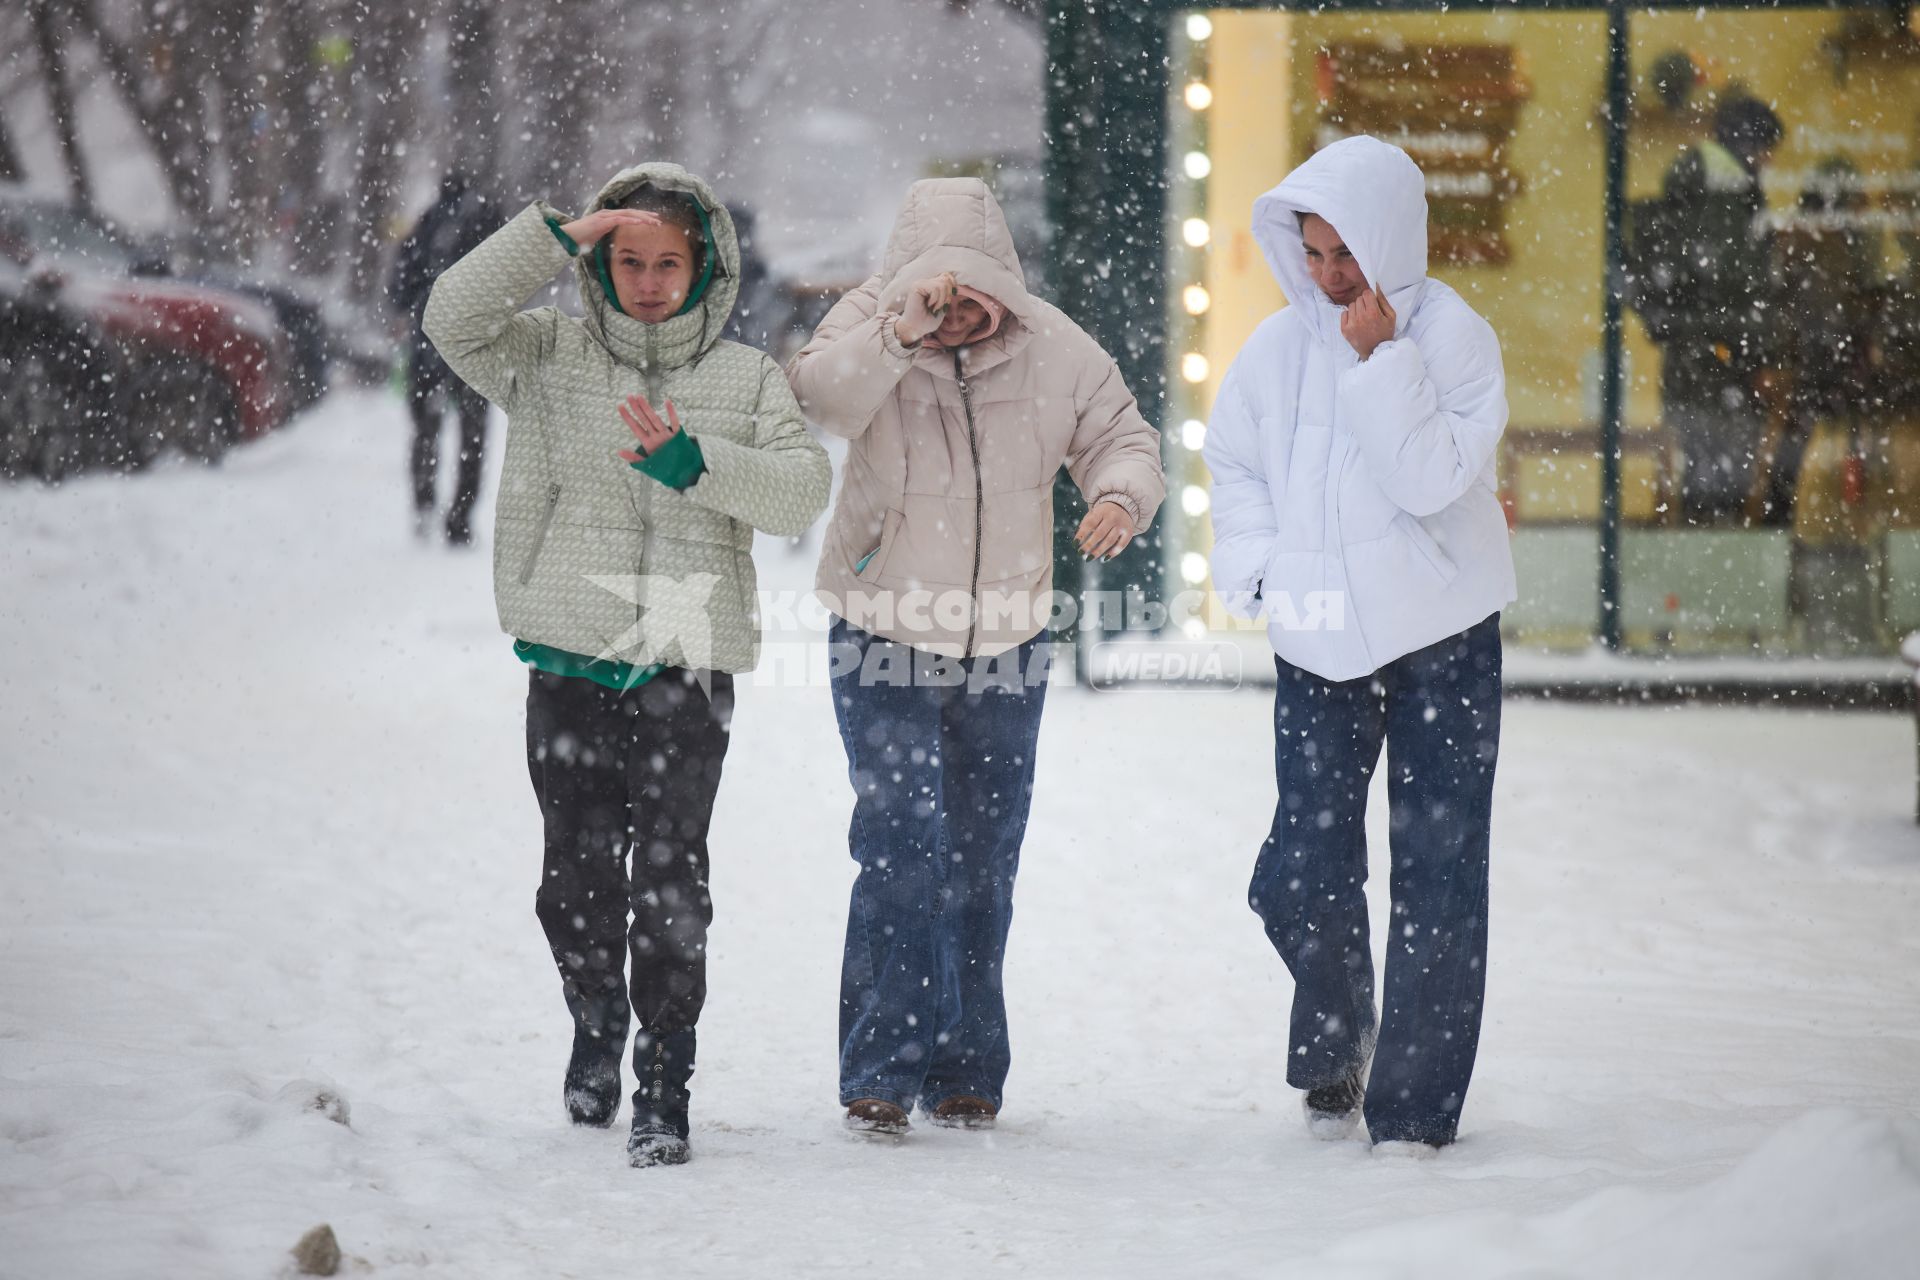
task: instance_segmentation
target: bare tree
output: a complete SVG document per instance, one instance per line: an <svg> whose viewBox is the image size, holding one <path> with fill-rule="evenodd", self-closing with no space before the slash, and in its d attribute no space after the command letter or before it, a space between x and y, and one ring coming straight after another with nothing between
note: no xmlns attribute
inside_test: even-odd
<svg viewBox="0 0 1920 1280"><path fill-rule="evenodd" d="M604 124L632 107L636 85L647 82L641 71L626 59L610 62L626 33L643 29L650 36L671 36L655 17L659 0L516 0L499 8L505 28L516 32L506 78L515 107L511 153L503 169L513 198L549 197L565 207L577 204L589 180L587 169ZM653 56L665 58L664 48Z"/></svg>
<svg viewBox="0 0 1920 1280"><path fill-rule="evenodd" d="M10 130L6 122L4 111L0 111L0 180L17 181L23 176L24 171Z"/></svg>
<svg viewBox="0 0 1920 1280"><path fill-rule="evenodd" d="M28 0L28 11L34 35L36 49L52 115L56 138L72 196L82 206L91 207L93 203L92 189L78 141L75 119L75 108L66 61L66 45L62 37L67 34L66 15L53 13L51 0Z"/></svg>
<svg viewBox="0 0 1920 1280"><path fill-rule="evenodd" d="M446 105L453 135L450 150L450 165L481 181L488 189L497 188L499 179L500 113L494 89L496 58L493 19L495 0L454 0L445 16L448 27L448 100Z"/></svg>
<svg viewBox="0 0 1920 1280"><path fill-rule="evenodd" d="M224 51L213 47L213 33L204 7L176 4L168 0L144 0L139 33L150 59L145 78L147 101L140 106L162 122L157 139L162 161L173 182L178 212L193 221L209 216L214 196L205 80Z"/></svg>
<svg viewBox="0 0 1920 1280"><path fill-rule="evenodd" d="M266 9L243 0L224 0L207 12L210 43L221 55L210 69L210 87L216 100L214 129L209 138L209 157L220 156L225 180L224 192L213 192L205 226L212 236L250 261L260 240L268 234L273 190L271 165L266 164L267 120L265 90L258 68L262 53Z"/></svg>
<svg viewBox="0 0 1920 1280"><path fill-rule="evenodd" d="M23 8L0 10L0 58L0 179L17 180L25 177L25 170L14 140L14 130L8 123L8 116L23 96L34 91L34 84L38 78L36 69L31 65L27 48L32 43L30 22Z"/></svg>
<svg viewBox="0 0 1920 1280"><path fill-rule="evenodd" d="M337 200L328 181L329 140L345 130L349 112L343 100L343 75L323 42L323 34L332 20L331 6L314 0L290 0L273 8L265 39L277 192L274 226L286 237L289 263L300 274L322 275L335 266L334 232L338 225Z"/></svg>
<svg viewBox="0 0 1920 1280"><path fill-rule="evenodd" d="M804 21L805 13L777 0L755 0L735 8L729 21L709 12L705 40L709 73L702 79L707 99L699 115L713 125L710 153L705 162L720 182L735 178L734 168L752 143L752 120L763 119L768 108L793 81L786 59L768 56L769 49L796 35L796 24Z"/></svg>
<svg viewBox="0 0 1920 1280"><path fill-rule="evenodd" d="M426 30L422 15L402 5L364 0L353 0L349 7L356 31L350 81L353 104L354 178L345 218L347 287L356 301L371 301L380 284L386 255L398 236L399 192L404 144L420 131L409 110L416 51Z"/></svg>

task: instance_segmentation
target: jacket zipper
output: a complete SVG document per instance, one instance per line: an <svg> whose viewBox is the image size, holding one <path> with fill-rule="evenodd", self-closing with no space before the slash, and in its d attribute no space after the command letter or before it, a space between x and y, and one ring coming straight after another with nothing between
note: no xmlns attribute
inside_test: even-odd
<svg viewBox="0 0 1920 1280"><path fill-rule="evenodd" d="M968 440L975 481L975 528L973 564L969 598L970 612L969 627L963 658L973 658L977 632L979 605L978 598L982 551L983 515L984 497L975 420L971 403L970 386L964 372L961 352L957 348L953 354L955 377L962 400L968 431Z"/></svg>
<svg viewBox="0 0 1920 1280"><path fill-rule="evenodd" d="M643 371L643 380L649 402L664 419L665 413L664 404L659 403L661 382L657 351L657 338L650 325L645 336L646 355Z"/></svg>
<svg viewBox="0 0 1920 1280"><path fill-rule="evenodd" d="M658 359L658 340L652 326L647 326L645 335L645 353L642 371L643 387L648 403L665 419L665 409L661 397L661 382ZM637 576L647 572L647 545L651 522L649 518L652 497L643 480L637 485L630 483L627 487L629 497L641 526L639 558L633 569ZM648 494L648 510L643 514L640 508L642 493ZM636 621L641 612L636 607Z"/></svg>

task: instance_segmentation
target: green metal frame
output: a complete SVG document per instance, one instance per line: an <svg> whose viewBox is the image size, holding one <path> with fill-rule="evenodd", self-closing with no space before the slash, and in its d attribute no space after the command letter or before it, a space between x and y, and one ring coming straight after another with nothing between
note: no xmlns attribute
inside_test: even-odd
<svg viewBox="0 0 1920 1280"><path fill-rule="evenodd" d="M1623 317L1620 292L1629 93L1629 23L1632 10L1693 9L1766 11L1883 9L1906 15L1911 0L1597 0L1497 0L1474 7L1440 0L1320 0L1308 5L1266 0L1047 0L1046 192L1053 235L1049 277L1060 306L1112 353L1150 420L1165 428L1167 322L1165 284L1170 27L1177 13L1200 9L1491 13L1496 12L1604 12L1609 15L1605 181L1605 262L1601 406L1600 641L1617 650L1621 635L1620 517ZM1160 599L1163 569L1156 538L1137 542L1103 573L1103 586L1120 585ZM1079 518L1079 497L1063 481L1056 495L1056 586L1077 593L1083 578L1070 536Z"/></svg>

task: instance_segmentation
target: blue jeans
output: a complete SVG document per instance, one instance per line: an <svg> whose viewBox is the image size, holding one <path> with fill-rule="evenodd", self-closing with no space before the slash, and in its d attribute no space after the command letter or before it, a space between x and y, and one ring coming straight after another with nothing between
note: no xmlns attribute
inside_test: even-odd
<svg viewBox="0 0 1920 1280"><path fill-rule="evenodd" d="M937 659L835 619L829 638L835 658L832 693L855 796L848 845L861 870L852 890L843 962L840 1016L841 1102L878 1098L911 1110L916 1101L929 1110L953 1095L974 1095L999 1107L1010 1061L1002 972L1019 853L1027 821L1050 647L1040 636L1001 656L966 661Z"/></svg>
<svg viewBox="0 0 1920 1280"><path fill-rule="evenodd" d="M1276 658L1275 752L1278 804L1252 878L1249 901L1295 981L1287 1075L1289 1085L1307 1090L1336 1082L1373 1058L1364 1111L1371 1140L1453 1141L1473 1067L1482 1013L1486 961L1490 819L1501 706L1501 644L1498 613L1466 631L1389 663L1369 677L1332 683ZM1389 775L1392 922L1388 939L1383 1007L1376 1017L1367 902L1366 800L1384 741Z"/></svg>

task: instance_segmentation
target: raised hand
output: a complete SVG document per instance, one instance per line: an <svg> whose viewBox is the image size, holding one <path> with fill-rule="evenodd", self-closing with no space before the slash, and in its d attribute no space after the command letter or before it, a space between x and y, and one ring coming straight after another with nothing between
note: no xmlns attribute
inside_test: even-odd
<svg viewBox="0 0 1920 1280"><path fill-rule="evenodd" d="M601 209L561 226L561 230L583 251L621 225L653 226L663 224L658 214L646 211L627 209Z"/></svg>
<svg viewBox="0 0 1920 1280"><path fill-rule="evenodd" d="M681 430L676 411L670 399L665 402L666 420L662 420L660 416L642 396L634 395L628 397L619 407L619 412L638 442L638 450L619 450L618 457L631 464L637 463L663 446Z"/></svg>
<svg viewBox="0 0 1920 1280"><path fill-rule="evenodd" d="M1369 358L1375 347L1393 338L1397 316L1381 288L1376 284L1372 289L1360 295L1341 315L1340 328L1342 334L1363 361Z"/></svg>
<svg viewBox="0 0 1920 1280"><path fill-rule="evenodd" d="M911 287L905 300L905 310L895 323L895 335L904 346L916 345L937 328L947 309L958 296L957 283L951 272L919 281Z"/></svg>

